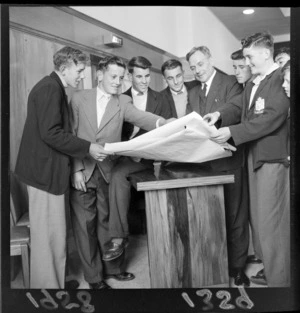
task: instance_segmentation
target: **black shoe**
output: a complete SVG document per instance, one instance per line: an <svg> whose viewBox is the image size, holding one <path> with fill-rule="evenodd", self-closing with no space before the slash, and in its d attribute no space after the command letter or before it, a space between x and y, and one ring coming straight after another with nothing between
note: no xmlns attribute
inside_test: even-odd
<svg viewBox="0 0 300 313"><path fill-rule="evenodd" d="M108 285L105 281L102 280L102 281L95 283L89 283L90 289L112 289L112 287Z"/></svg>
<svg viewBox="0 0 300 313"><path fill-rule="evenodd" d="M104 279L114 278L115 279L119 281L126 281L133 280L135 277L135 275L131 273L125 272L123 272L119 274L109 274L105 275Z"/></svg>
<svg viewBox="0 0 300 313"><path fill-rule="evenodd" d="M110 243L108 248L104 253L102 259L105 261L110 261L115 259L121 256L128 244L128 240L127 238L123 238L123 240L121 244L116 243L112 241Z"/></svg>
<svg viewBox="0 0 300 313"><path fill-rule="evenodd" d="M242 286L242 285L247 287L250 286L250 281L249 279L241 268L237 268L232 270L231 269L230 275L234 280L234 284L237 286Z"/></svg>
<svg viewBox="0 0 300 313"><path fill-rule="evenodd" d="M251 276L250 280L254 283L259 285L263 285L267 286L267 281L264 273L264 269L260 270L256 275Z"/></svg>
<svg viewBox="0 0 300 313"><path fill-rule="evenodd" d="M248 255L246 261L247 264L251 263L252 264L261 264L262 262L262 260L261 260L254 255Z"/></svg>
<svg viewBox="0 0 300 313"><path fill-rule="evenodd" d="M66 281L65 284L65 289L77 289L79 286L79 282L76 280L69 280L71 281Z"/></svg>

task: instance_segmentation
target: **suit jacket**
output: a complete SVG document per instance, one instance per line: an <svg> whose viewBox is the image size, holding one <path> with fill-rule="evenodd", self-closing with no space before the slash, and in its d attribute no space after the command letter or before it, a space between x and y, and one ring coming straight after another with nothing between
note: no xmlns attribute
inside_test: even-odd
<svg viewBox="0 0 300 313"><path fill-rule="evenodd" d="M252 82L246 85L243 95L241 106L232 105L226 109L220 111L222 119L229 125L239 113L241 116L242 123L235 125L229 127L231 132L232 137L236 145L247 143L248 148L253 150L253 166L254 170L258 169L263 163L267 162L287 163L288 149L288 114L290 103L289 99L286 95L282 87L281 69L277 69L268 75L260 84L253 98L250 108L249 107L250 94L253 86ZM264 102L264 107L262 111L256 110L256 105L263 100Z"/></svg>
<svg viewBox="0 0 300 313"><path fill-rule="evenodd" d="M146 107L146 112L150 112L157 115L161 116L167 119L171 118L172 116L169 106L164 104L162 95L160 93L155 91L148 87L148 91ZM122 141L126 141L129 140L135 126L129 123L125 122L123 126L122 135ZM146 130L141 128L138 132L134 137L139 136L147 132ZM132 93L131 91L132 87L123 93L123 94L128 96L132 98Z"/></svg>
<svg viewBox="0 0 300 313"><path fill-rule="evenodd" d="M65 193L69 186L70 167L69 156L81 158L88 154L89 150L90 142L77 138L72 135L69 123L69 115L67 98L64 87L60 79L56 73L52 72L50 75L45 77L34 86L28 97L27 116L25 123L16 164L15 173L26 184L50 193L56 195L60 195Z"/></svg>
<svg viewBox="0 0 300 313"><path fill-rule="evenodd" d="M172 93L169 87L167 87L161 91L160 92L164 99L164 104L168 104L169 105L172 117L177 118L178 118L177 112L176 110L175 103L173 98ZM190 89L201 84L200 82L195 80L196 81L189 82L185 82L184 85L185 85L188 92L189 92Z"/></svg>
<svg viewBox="0 0 300 313"><path fill-rule="evenodd" d="M194 111L200 114L200 106L206 105L205 114L217 111L222 107L226 108L225 107L231 103L235 103L236 106L242 102L241 97L242 87L236 80L235 76L230 76L217 71L212 81L206 100L206 104L203 103L200 96L201 85L197 86L193 88L189 91L189 99L187 109L187 113ZM244 154L243 147L239 147L239 149L230 157L228 157L211 161L210 162L211 167L215 170L220 171L236 169L242 166L244 161ZM224 122L221 126L227 126ZM238 118L236 122L240 122ZM232 144L234 142L229 142Z"/></svg>
<svg viewBox="0 0 300 313"><path fill-rule="evenodd" d="M100 124L99 129L97 126L97 112L96 108L97 102L97 88L87 90L83 90L75 92L71 100L71 104L73 113L73 132L79 137L92 142L96 142L104 146L105 143L111 143L121 141L122 126L124 121L131 123L148 131L156 128L156 123L159 117L151 113L142 111L135 108L132 103L132 99L125 95L113 95L108 103ZM104 161L100 162L95 161L91 156L87 155L83 160L73 159L72 168L72 173L82 170L85 176L87 182L90 178L94 169L97 164L105 180L109 183L111 170L114 165L116 158L112 156L107 157Z"/></svg>

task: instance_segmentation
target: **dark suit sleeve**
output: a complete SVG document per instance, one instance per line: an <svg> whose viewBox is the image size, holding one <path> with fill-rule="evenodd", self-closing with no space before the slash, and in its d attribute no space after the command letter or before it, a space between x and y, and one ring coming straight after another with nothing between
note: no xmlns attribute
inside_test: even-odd
<svg viewBox="0 0 300 313"><path fill-rule="evenodd" d="M89 151L90 142L80 139L65 131L63 127L63 110L61 106L62 101L63 101L61 92L53 85L49 84L42 87L36 95L35 102L39 131L40 131L41 139L52 148L70 156L80 158L84 158Z"/></svg>
<svg viewBox="0 0 300 313"><path fill-rule="evenodd" d="M282 87L282 82L278 79L271 85L270 89L272 92L265 101L266 101L265 106L264 112L262 114L258 114L252 119L243 121L241 124L235 125L229 127L231 132L232 137L236 145L258 139L263 137L269 135L277 129L284 123L286 123L290 103Z"/></svg>
<svg viewBox="0 0 300 313"><path fill-rule="evenodd" d="M172 112L168 101L161 93L157 93L157 98L159 110L158 109L157 115L161 116L166 119L168 119L172 117Z"/></svg>
<svg viewBox="0 0 300 313"><path fill-rule="evenodd" d="M232 125L239 123L241 121L242 105L242 100L243 88L234 78L228 86L228 89L226 99L226 103L217 110L221 113L221 127Z"/></svg>

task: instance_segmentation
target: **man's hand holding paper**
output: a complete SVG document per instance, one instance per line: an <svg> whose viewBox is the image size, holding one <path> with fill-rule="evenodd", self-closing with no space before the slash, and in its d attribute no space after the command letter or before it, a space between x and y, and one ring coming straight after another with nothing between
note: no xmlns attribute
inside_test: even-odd
<svg viewBox="0 0 300 313"><path fill-rule="evenodd" d="M155 129L131 140L124 142L105 144L105 150L117 153L115 154L158 160L162 160L175 162L200 163L215 159L231 156L230 150L234 150L234 147L227 145L221 145L211 140L211 136L217 135L217 129L213 126L209 126L198 113L193 112L183 117L173 121L161 127Z"/></svg>

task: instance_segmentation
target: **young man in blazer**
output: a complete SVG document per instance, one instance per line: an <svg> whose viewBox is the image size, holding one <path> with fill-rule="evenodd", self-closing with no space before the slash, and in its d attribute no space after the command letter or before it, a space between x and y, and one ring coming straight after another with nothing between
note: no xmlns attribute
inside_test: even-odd
<svg viewBox="0 0 300 313"><path fill-rule="evenodd" d="M247 85L243 94L241 106L231 104L204 118L212 124L220 118L224 124L233 126L220 128L217 135L211 138L220 143L227 141L231 137L236 145L247 144L248 157L247 155L250 199L250 216L252 223L257 225L258 234L260 249L256 252L263 262L264 270L259 277L254 277L254 281L265 276L269 287L288 287L290 283L290 221L288 139L288 124L289 100L282 87L283 82L281 70L273 59L274 48L273 37L268 33L257 33L242 40L243 54L251 69L252 75L257 75L255 79Z"/></svg>
<svg viewBox="0 0 300 313"><path fill-rule="evenodd" d="M110 213L109 222L110 232L112 240L110 245L104 254L103 260L110 261L120 256L124 251L127 241L129 233L127 215L129 208L131 196L131 185L127 178L129 174L138 171L153 167L153 161L151 160L133 158L124 156L119 158L117 163L112 171L111 180L109 188L109 201ZM133 104L136 108L142 111L154 113L167 119L172 117L169 106L164 104L162 96L157 92L153 90L149 87L150 81L150 72L151 64L149 60L141 56L131 58L128 64L129 77L132 83L132 87L127 90L124 94L132 98ZM129 123L124 123L122 134L122 140L128 140L145 133L148 130L140 128Z"/></svg>
<svg viewBox="0 0 300 313"><path fill-rule="evenodd" d="M243 170L244 154L243 148L241 147L230 157L214 160L208 163L214 171L220 171L229 174L234 174L235 182L224 186L224 193L226 220L229 272L229 276L232 277L233 285L244 285L248 286L250 283L249 279L244 272L248 251L249 237L248 214L248 200L247 179ZM187 112L195 111L202 116L221 107L225 107L230 103L241 103L241 97L242 87L237 81L235 77L224 74L215 69L213 65L213 60L209 49L203 45L199 47L195 47L187 54L186 58L195 77L202 84L191 89L189 95Z"/></svg>
<svg viewBox="0 0 300 313"><path fill-rule="evenodd" d="M135 275L124 271L123 266L124 257L119 258L111 262L103 264L101 258L106 245L110 240L108 220L109 219L108 186L111 180L111 172L115 162L115 157L107 154L98 162L87 156L82 160L73 158L72 171L72 187L70 196L71 202L71 214L75 239L83 267L84 277L92 289L107 289L111 287L104 281L110 277L124 282L133 279ZM87 140L93 140L102 145L109 143L121 141L122 123L126 121L147 130L151 130L165 123L164 119L154 114L136 109L132 104L131 98L125 95L118 95L118 91L122 83L126 67L125 63L119 57L108 57L102 66L102 72L103 76L97 88L75 92L71 101L73 113L73 132L80 138Z"/></svg>
<svg viewBox="0 0 300 313"><path fill-rule="evenodd" d="M64 47L55 53L53 59L55 70L48 76L39 81L32 89L28 98L27 118L26 119L16 164L15 173L27 186L29 201L29 210L31 241L30 276L30 288L52 288L59 289L70 288L65 283L66 241L65 195L69 187L70 166L69 157L83 158L89 154L97 160L102 154L103 149L99 144L90 143L94 141L81 139L72 135L69 120L68 103L65 89L68 85L76 88L83 77L87 56L79 50L68 47Z"/></svg>
<svg viewBox="0 0 300 313"><path fill-rule="evenodd" d="M183 117L186 113L186 109L188 100L188 91L195 86L199 85L201 83L196 80L189 82L184 82L184 73L181 62L175 59L170 59L163 63L161 69L162 74L168 86L160 92L164 99L164 103L169 104L172 116L172 117L177 118Z"/></svg>

